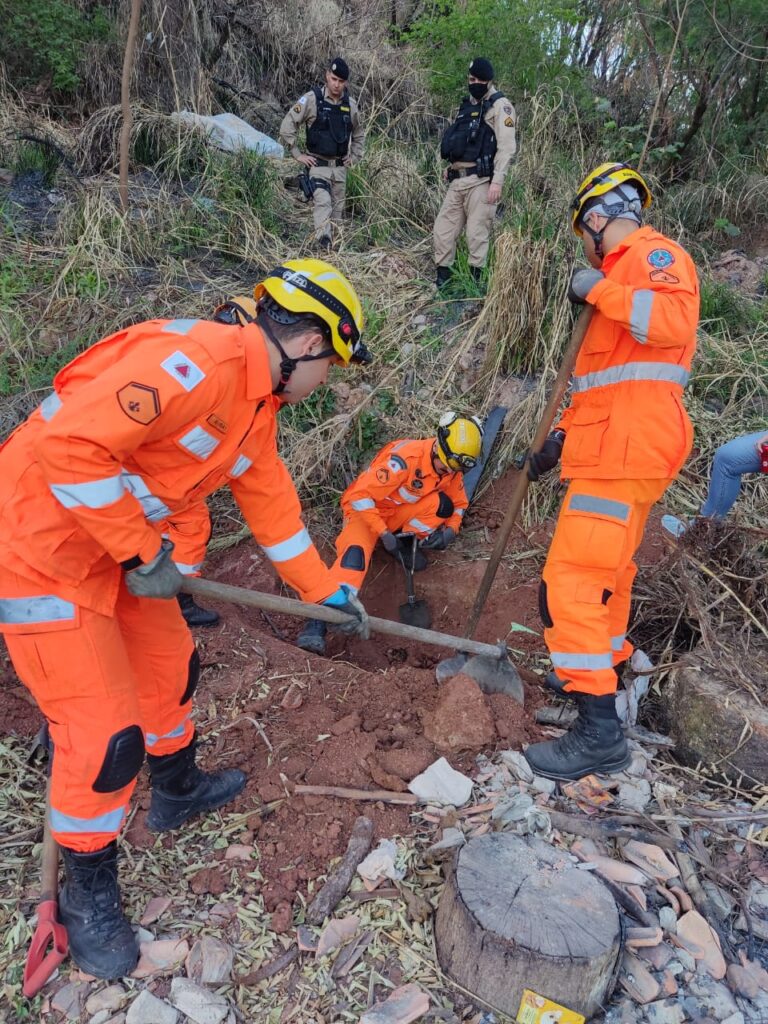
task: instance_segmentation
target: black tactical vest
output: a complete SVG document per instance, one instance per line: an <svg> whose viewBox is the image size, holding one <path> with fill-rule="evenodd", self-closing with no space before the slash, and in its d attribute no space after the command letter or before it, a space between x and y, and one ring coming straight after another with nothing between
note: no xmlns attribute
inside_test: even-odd
<svg viewBox="0 0 768 1024"><path fill-rule="evenodd" d="M325 98L323 90L316 85L312 90L315 96L317 112L315 120L307 129L306 134L307 149L312 154L326 158L342 158L347 155L352 131L352 125L349 95L345 89L340 104L333 104Z"/></svg>
<svg viewBox="0 0 768 1024"><path fill-rule="evenodd" d="M441 143L441 157L452 162L474 162L482 158L494 159L497 148L496 134L484 120L486 114L497 100L504 96L498 91L479 103L473 103L469 96L465 97L455 120L444 133Z"/></svg>

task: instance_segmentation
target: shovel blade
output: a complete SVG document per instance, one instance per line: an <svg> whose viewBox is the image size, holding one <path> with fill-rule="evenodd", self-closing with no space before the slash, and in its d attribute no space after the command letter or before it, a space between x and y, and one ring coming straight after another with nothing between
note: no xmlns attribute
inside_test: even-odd
<svg viewBox="0 0 768 1024"><path fill-rule="evenodd" d="M410 625L425 629L430 629L432 623L430 610L428 604L422 600L417 600L399 605L399 617L401 622Z"/></svg>
<svg viewBox="0 0 768 1024"><path fill-rule="evenodd" d="M38 925L32 938L23 974L23 993L26 998L31 998L40 991L66 957L68 952L68 939L65 926L57 920L57 901L43 901L38 908Z"/></svg>

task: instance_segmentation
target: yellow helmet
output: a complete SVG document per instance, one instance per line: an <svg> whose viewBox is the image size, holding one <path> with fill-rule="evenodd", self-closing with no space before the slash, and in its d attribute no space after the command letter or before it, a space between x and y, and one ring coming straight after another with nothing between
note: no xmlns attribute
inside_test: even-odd
<svg viewBox="0 0 768 1024"><path fill-rule="evenodd" d="M570 205L573 231L579 236L583 235L581 220L585 212L585 206L590 201L613 190L620 190L622 184L630 183L639 191L642 210L650 206L652 199L650 189L641 174L624 163L608 162L598 166L584 179Z"/></svg>
<svg viewBox="0 0 768 1024"><path fill-rule="evenodd" d="M251 296L237 295L227 300L214 309L214 321L235 325L243 326L254 321L258 312L257 304Z"/></svg>
<svg viewBox="0 0 768 1024"><path fill-rule="evenodd" d="M437 432L437 453L440 460L451 471L467 472L476 466L482 452L483 430L480 420L475 417L463 417L454 412L448 412L441 417Z"/></svg>
<svg viewBox="0 0 768 1024"><path fill-rule="evenodd" d="M294 322L299 316L312 314L326 325L328 341L345 364L352 362L367 363L371 361L370 353L360 340L364 324L362 306L357 293L347 278L327 262L317 259L287 260L268 274L254 289L254 297L259 307L279 322Z"/></svg>

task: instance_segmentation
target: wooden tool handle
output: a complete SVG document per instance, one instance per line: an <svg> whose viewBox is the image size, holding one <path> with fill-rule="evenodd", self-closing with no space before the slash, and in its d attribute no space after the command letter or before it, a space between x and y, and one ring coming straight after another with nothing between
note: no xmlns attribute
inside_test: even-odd
<svg viewBox="0 0 768 1024"><path fill-rule="evenodd" d="M551 429L556 414L561 404L582 343L592 317L593 307L585 303L576 321L545 409L531 444L530 452L539 452ZM497 535L495 544L477 594L465 633L468 638L473 635L489 592L494 580L511 532L518 517L527 493L529 484L526 464L518 473L506 515Z"/></svg>
<svg viewBox="0 0 768 1024"><path fill-rule="evenodd" d="M50 777L46 785L46 800L43 843L41 862L41 903L48 900L56 902L58 897L59 848L51 833L50 826Z"/></svg>
<svg viewBox="0 0 768 1024"><path fill-rule="evenodd" d="M333 608L193 577L187 577L184 582L183 590L193 596L249 606L273 612L283 613L308 619L316 619L334 624L348 621L349 616ZM507 656L503 645L497 646L421 628L390 620L371 616L369 622L371 630L402 639L407 639L468 653L484 655L499 659Z"/></svg>

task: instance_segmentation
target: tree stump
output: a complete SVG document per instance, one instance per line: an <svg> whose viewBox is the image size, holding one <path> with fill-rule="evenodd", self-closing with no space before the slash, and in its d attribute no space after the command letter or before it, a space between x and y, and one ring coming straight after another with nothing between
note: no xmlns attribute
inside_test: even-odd
<svg viewBox="0 0 768 1024"><path fill-rule="evenodd" d="M662 700L660 710L664 727L676 740L675 754L683 764L695 767L700 764L715 767L727 775L743 773L752 782L763 783L768 775L768 710L730 679L718 678L705 663L693 663L671 673L662 686Z"/></svg>
<svg viewBox="0 0 768 1024"><path fill-rule="evenodd" d="M456 855L453 871L441 895L434 927L439 962L448 975L493 1008L515 1018L524 989L530 989L589 1018L599 1011L611 993L622 944L621 924L615 901L606 886L592 874L577 868L565 853L536 838L497 833L470 840Z"/></svg>

